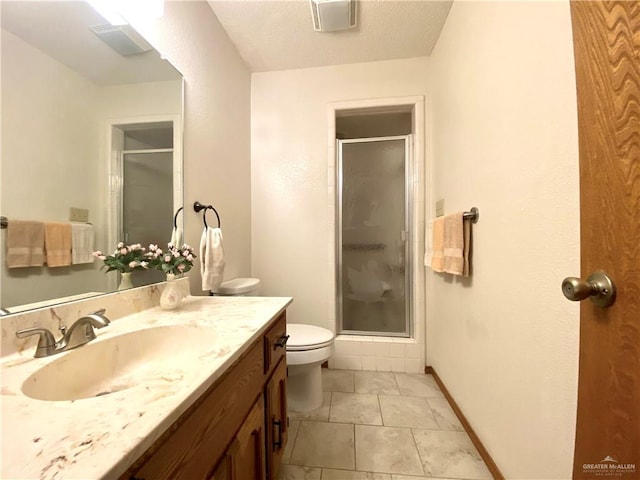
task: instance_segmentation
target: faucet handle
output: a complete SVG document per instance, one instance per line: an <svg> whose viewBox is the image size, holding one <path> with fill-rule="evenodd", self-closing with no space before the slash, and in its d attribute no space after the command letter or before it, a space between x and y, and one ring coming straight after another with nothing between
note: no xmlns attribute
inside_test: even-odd
<svg viewBox="0 0 640 480"><path fill-rule="evenodd" d="M56 348L56 342L54 336L48 329L40 328L28 328L16 332L16 337L23 338L38 334L39 338L37 348L34 356L38 358L50 355L51 350Z"/></svg>
<svg viewBox="0 0 640 480"><path fill-rule="evenodd" d="M102 308L98 310L87 315L104 315L106 313L106 309L104 308Z"/></svg>
<svg viewBox="0 0 640 480"><path fill-rule="evenodd" d="M16 332L16 337L21 338L25 338L34 335L39 334L40 336L38 346L37 348L51 346L56 344L53 334L47 329L43 328L28 328Z"/></svg>

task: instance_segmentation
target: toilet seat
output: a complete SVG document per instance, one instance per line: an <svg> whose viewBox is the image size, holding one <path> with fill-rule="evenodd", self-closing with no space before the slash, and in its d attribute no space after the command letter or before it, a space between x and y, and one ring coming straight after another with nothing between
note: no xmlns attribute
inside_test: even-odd
<svg viewBox="0 0 640 480"><path fill-rule="evenodd" d="M287 324L287 333L289 336L286 346L286 350L292 352L306 351L319 349L331 346L334 341L334 334L329 330L324 328L311 325L301 324Z"/></svg>

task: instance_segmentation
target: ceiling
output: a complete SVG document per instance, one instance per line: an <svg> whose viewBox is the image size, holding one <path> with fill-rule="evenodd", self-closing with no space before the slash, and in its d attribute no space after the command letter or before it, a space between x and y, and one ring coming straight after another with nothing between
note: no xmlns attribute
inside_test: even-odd
<svg viewBox="0 0 640 480"><path fill-rule="evenodd" d="M429 56L436 43L453 1L421 0L362 0L358 2L357 27L346 31L326 33L313 31L309 0L208 0L209 4L244 60L252 72L293 69L340 64L355 63L424 56Z"/></svg>
<svg viewBox="0 0 640 480"><path fill-rule="evenodd" d="M11 1L3 0L0 2L2 27L51 57L99 85L111 85L180 79L179 73L154 50L142 54L125 57L119 54L96 36L88 27L108 23L84 1Z"/></svg>

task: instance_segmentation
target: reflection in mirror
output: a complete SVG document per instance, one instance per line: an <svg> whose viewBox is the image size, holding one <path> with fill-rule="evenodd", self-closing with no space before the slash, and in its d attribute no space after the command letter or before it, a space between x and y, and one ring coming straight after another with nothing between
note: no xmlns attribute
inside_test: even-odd
<svg viewBox="0 0 640 480"><path fill-rule="evenodd" d="M0 161L0 213L10 221L69 222L74 219L91 225L89 236L95 236L94 249L112 253L118 242L163 245L170 240L174 212L182 205L182 76L129 26L112 27L85 2L73 1L1 1L2 147ZM0 307L13 313L31 308L113 291L120 281L118 272L103 273L102 262L93 260L56 267L38 266L7 268L7 228L0 231ZM134 286L165 280L157 272L135 271L132 278ZM121 53L123 40L128 51Z"/></svg>

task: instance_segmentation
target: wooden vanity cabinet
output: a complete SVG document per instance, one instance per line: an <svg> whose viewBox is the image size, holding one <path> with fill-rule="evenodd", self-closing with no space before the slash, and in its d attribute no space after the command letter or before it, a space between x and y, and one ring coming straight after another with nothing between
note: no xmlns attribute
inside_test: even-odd
<svg viewBox="0 0 640 480"><path fill-rule="evenodd" d="M267 455L269 459L268 464L267 478L270 480L275 480L282 458L288 437L288 425L286 391L286 383L287 375L286 362L283 358L278 364L265 388L266 408L266 441Z"/></svg>
<svg viewBox="0 0 640 480"><path fill-rule="evenodd" d="M214 480L264 479L266 475L266 457L264 453L265 443L265 424L264 419L265 411L263 398L259 397L247 418L242 425L210 478Z"/></svg>
<svg viewBox="0 0 640 480"><path fill-rule="evenodd" d="M288 431L286 408L286 348L282 344L286 335L286 316L284 312L271 323L263 337L255 342L224 374L121 476L119 480L212 480L274 480L286 445Z"/></svg>

